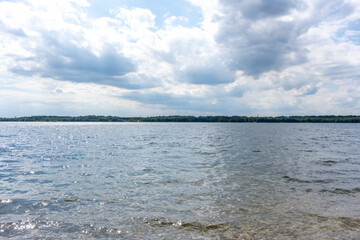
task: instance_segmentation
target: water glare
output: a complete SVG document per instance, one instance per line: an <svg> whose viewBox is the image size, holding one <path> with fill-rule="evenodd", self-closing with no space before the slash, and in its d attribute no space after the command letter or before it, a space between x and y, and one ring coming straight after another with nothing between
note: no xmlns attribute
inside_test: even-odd
<svg viewBox="0 0 360 240"><path fill-rule="evenodd" d="M123 238L128 239L360 239L360 233L360 124L355 124L217 123L0 123L0 238L25 239Z"/></svg>

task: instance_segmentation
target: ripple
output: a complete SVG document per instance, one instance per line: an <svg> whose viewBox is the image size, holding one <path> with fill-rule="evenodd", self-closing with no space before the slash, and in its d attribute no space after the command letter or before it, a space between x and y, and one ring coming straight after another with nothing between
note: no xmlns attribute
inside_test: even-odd
<svg viewBox="0 0 360 240"><path fill-rule="evenodd" d="M11 151L11 150L7 148L4 148L0 147L0 153L12 152Z"/></svg>
<svg viewBox="0 0 360 240"><path fill-rule="evenodd" d="M1 162L6 163L19 163L22 161L18 160L10 159L4 159L6 160L2 160Z"/></svg>
<svg viewBox="0 0 360 240"><path fill-rule="evenodd" d="M125 236L122 234L124 231L119 228L103 227L105 226L99 227L94 227L94 225L90 225L89 227L81 230L80 233L92 238L122 238Z"/></svg>
<svg viewBox="0 0 360 240"><path fill-rule="evenodd" d="M0 125L0 134L5 135L15 133L14 138L9 141L5 138L0 139L0 238L30 239L39 238L60 239L214 239L360 239L358 198L360 193L359 179L360 149L356 145L360 140L360 125L284 124L105 124L46 123L25 124ZM306 215L309 213L321 213L331 217ZM335 142L341 137L344 142ZM346 131L352 136L344 136Z"/></svg>
<svg viewBox="0 0 360 240"><path fill-rule="evenodd" d="M254 150L251 152L256 153L261 153L263 151L259 150Z"/></svg>
<svg viewBox="0 0 360 240"><path fill-rule="evenodd" d="M322 165L327 166L331 166L338 163L337 161L331 160L321 160L316 163Z"/></svg>
<svg viewBox="0 0 360 240"><path fill-rule="evenodd" d="M0 135L0 138L7 138L16 137L16 135Z"/></svg>
<svg viewBox="0 0 360 240"><path fill-rule="evenodd" d="M306 180L300 179L287 176L285 176L281 178L286 179L287 182L291 182L304 183L330 183L334 181L335 180L329 179L322 179Z"/></svg>
<svg viewBox="0 0 360 240"><path fill-rule="evenodd" d="M309 153L316 152L318 151L311 149L307 149L305 150L300 150L300 151Z"/></svg>
<svg viewBox="0 0 360 240"><path fill-rule="evenodd" d="M185 222L180 220L176 221L172 221L168 219L164 218L161 218L156 217L152 218L148 218L143 220L146 225L149 225L153 227L166 227L173 226L185 229L189 231L195 231L206 232L220 229L224 229L228 228L229 224L229 223L208 224L199 222Z"/></svg>
<svg viewBox="0 0 360 240"><path fill-rule="evenodd" d="M68 197L70 198L67 198L62 200L64 204L65 203L72 203L80 201L78 200L80 199L76 197L72 198Z"/></svg>
<svg viewBox="0 0 360 240"><path fill-rule="evenodd" d="M197 222L192 222L188 223L181 223L180 226L187 229L201 231L201 232L205 232L214 230L223 229L223 230L228 228L229 224L229 223L210 224L205 224Z"/></svg>
<svg viewBox="0 0 360 240"><path fill-rule="evenodd" d="M333 189L323 189L319 191L323 193L327 192L335 194L346 195L350 195L355 196L352 194L360 193L360 188L346 189L340 188L337 188Z"/></svg>
<svg viewBox="0 0 360 240"><path fill-rule="evenodd" d="M160 181L157 183L164 184L166 185L167 184L178 184L183 183L183 181L179 179L169 179L167 180Z"/></svg>
<svg viewBox="0 0 360 240"><path fill-rule="evenodd" d="M188 182L190 184L194 186L200 186L204 184L205 180L204 179L200 179L200 180Z"/></svg>
<svg viewBox="0 0 360 240"><path fill-rule="evenodd" d="M146 172L152 172L155 170L152 168L145 168L141 171Z"/></svg>
<svg viewBox="0 0 360 240"><path fill-rule="evenodd" d="M0 214L5 215L10 214L19 214L36 211L48 206L49 205L49 201L43 200L45 201L31 201L23 199L9 199L5 200L2 200L1 204L0 205Z"/></svg>
<svg viewBox="0 0 360 240"><path fill-rule="evenodd" d="M196 151L195 154L204 155L204 156L215 155L216 153L217 152L205 151Z"/></svg>
<svg viewBox="0 0 360 240"><path fill-rule="evenodd" d="M340 225L344 228L348 230L354 231L358 232L360 228L360 219L354 218L344 217L340 217L336 219L342 223Z"/></svg>
<svg viewBox="0 0 360 240"><path fill-rule="evenodd" d="M0 233L4 233L9 236L14 235L20 236L23 233L25 233L24 230L28 230L39 229L55 227L59 226L59 222L55 221L47 220L42 220L38 217L32 220L25 219L23 220L19 220L15 222L10 222L0 223Z"/></svg>
<svg viewBox="0 0 360 240"><path fill-rule="evenodd" d="M359 232L360 226L360 220L359 218L347 217L340 216L334 217L323 216L315 214L309 214L309 216L314 217L318 220L317 221L322 223L325 222L331 223L333 225L334 223L342 228L350 231ZM334 227L330 227L331 230Z"/></svg>

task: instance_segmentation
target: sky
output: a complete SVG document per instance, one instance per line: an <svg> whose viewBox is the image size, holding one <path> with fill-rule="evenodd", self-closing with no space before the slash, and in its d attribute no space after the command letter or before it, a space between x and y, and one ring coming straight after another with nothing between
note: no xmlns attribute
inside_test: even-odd
<svg viewBox="0 0 360 240"><path fill-rule="evenodd" d="M112 115L116 116L207 115L286 116L293 115L360 115L360 0L130 0L0 0L0 117L43 115Z"/></svg>

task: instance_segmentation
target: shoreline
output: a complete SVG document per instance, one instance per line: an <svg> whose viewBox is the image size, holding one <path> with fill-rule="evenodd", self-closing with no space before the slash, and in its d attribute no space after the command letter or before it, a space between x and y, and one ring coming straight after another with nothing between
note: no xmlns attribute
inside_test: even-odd
<svg viewBox="0 0 360 240"><path fill-rule="evenodd" d="M4 118L0 118L0 122L194 122L192 123L200 122L204 123L207 122L230 123L269 123L360 123L360 116L356 115L342 115L338 116L334 115L306 116L289 116L267 117L258 117L236 116L182 116L178 115L168 116L136 117L101 116L92 115L86 116L34 116L24 117Z"/></svg>

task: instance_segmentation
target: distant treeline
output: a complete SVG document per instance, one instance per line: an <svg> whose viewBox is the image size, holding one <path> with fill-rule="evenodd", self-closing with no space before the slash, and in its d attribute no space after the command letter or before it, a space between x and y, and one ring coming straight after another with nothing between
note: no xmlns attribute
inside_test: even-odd
<svg viewBox="0 0 360 240"><path fill-rule="evenodd" d="M360 116L351 115L343 116L328 115L314 116L289 116L267 117L258 117L236 116L201 116L197 117L193 116L181 116L177 115L171 116L138 117L128 117L106 116L99 116L92 115L88 116L78 116L74 117L68 116L34 116L26 117L4 118L0 118L0 121L33 122L287 122L291 123L302 122L327 123L360 123Z"/></svg>

